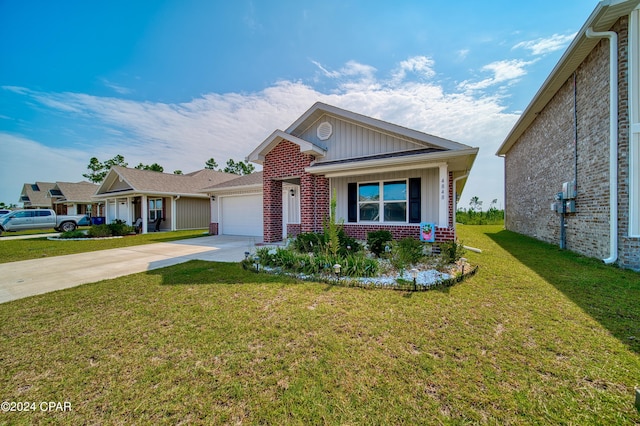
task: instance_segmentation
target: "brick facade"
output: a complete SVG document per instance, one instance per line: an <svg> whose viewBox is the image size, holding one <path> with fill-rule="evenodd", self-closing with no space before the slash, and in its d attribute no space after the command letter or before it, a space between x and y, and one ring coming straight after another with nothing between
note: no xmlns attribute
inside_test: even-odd
<svg viewBox="0 0 640 426"><path fill-rule="evenodd" d="M264 233L263 238L265 242L281 241L283 234L283 222L282 185L283 179L300 178L300 224L287 224L287 236L294 236L302 232L322 232L324 224L329 215L330 199L331 198L329 180L323 176L312 175L304 171L309 166L313 160L312 156L300 152L299 146L289 141L283 140L265 155L263 170L263 215ZM368 232L381 229L389 229L395 239L410 237L419 238L419 224L405 225L379 225L345 224L344 228L346 233L355 238L365 240ZM448 179L449 207L448 218L448 227L436 228L436 242L455 240L455 231L453 225L453 174L449 172Z"/></svg>
<svg viewBox="0 0 640 426"><path fill-rule="evenodd" d="M345 223L343 226L346 234L353 238L361 240L366 240L369 232L381 230L389 230L395 240L402 239L408 237L418 239L420 238L419 224L405 225L386 225L382 224L378 225L372 225L351 224ZM454 239L454 232L453 228L446 228L436 227L436 242L450 241Z"/></svg>
<svg viewBox="0 0 640 426"><path fill-rule="evenodd" d="M575 92L573 77L569 78L513 146L505 158L506 212L505 225L507 229L534 237L553 244L560 243L560 216L549 208L555 194L561 191L563 182L577 180L576 214L569 214L565 216L567 249L592 257L605 258L609 255L609 41L605 39L600 41L575 72ZM640 270L640 239L627 237L629 205L628 156L629 148L628 125L628 80L627 71L628 17L623 17L611 28L619 35L619 127L618 169L619 265ZM577 142L574 136L574 125L577 125ZM577 119L574 123L574 99Z"/></svg>
<svg viewBox="0 0 640 426"><path fill-rule="evenodd" d="M329 184L326 178L309 174L305 170L313 160L312 156L300 152L299 146L289 141L284 140L272 149L265 157L263 171L263 204L264 242L270 242L281 241L283 233L282 224L282 183L284 178L299 178L301 198L300 206L301 232L317 232L322 229L322 225L329 214Z"/></svg>
<svg viewBox="0 0 640 426"><path fill-rule="evenodd" d="M213 222L209 224L209 234L212 235L219 235L219 225L217 222Z"/></svg>

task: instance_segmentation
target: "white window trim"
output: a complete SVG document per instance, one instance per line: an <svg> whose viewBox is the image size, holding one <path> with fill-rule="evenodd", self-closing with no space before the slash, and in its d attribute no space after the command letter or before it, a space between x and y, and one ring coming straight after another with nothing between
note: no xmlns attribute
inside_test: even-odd
<svg viewBox="0 0 640 426"><path fill-rule="evenodd" d="M409 224L409 184L407 178L399 178L397 179L391 179L368 181L357 182L357 213L358 223L367 224L377 224L381 223L390 224ZM405 221L384 221L384 204L387 202L401 202L404 200L385 200L384 193L384 183L390 183L394 182L405 182L406 196L404 201L406 206L405 211ZM377 201L360 201L359 197L361 185L378 183L380 198L377 202L379 210L378 221L360 220L360 208L361 204L373 204Z"/></svg>
<svg viewBox="0 0 640 426"><path fill-rule="evenodd" d="M155 207L155 202L160 199L163 204L165 202L164 201L162 197L155 197L153 198L149 197L147 202L149 206L148 212L147 215L147 220L150 221L157 219L157 215L153 220L151 217L151 213L154 212L160 211L160 214L162 214L162 207L158 209L157 207L156 207L152 209L150 208L150 204L153 200Z"/></svg>
<svg viewBox="0 0 640 426"><path fill-rule="evenodd" d="M629 100L629 117L630 121L629 144L629 224L627 233L629 237L640 237L640 74L640 6L630 13L629 28L629 73L629 92L628 96Z"/></svg>

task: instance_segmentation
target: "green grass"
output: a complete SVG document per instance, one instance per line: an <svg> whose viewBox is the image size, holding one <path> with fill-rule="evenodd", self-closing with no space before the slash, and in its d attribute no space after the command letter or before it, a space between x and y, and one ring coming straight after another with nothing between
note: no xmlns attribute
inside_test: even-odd
<svg viewBox="0 0 640 426"><path fill-rule="evenodd" d="M460 226L460 235L465 244L483 249L483 253L467 252L466 257L481 268L474 277L446 290L416 293L348 288L292 280L242 270L238 265L197 261L7 303L0 305L0 394L5 401L70 401L73 409L66 413L0 413L0 423L15 424L470 424L588 424L617 425L638 424L640 415L634 405L634 385L640 385L640 281L638 273L616 269L492 226Z"/></svg>
<svg viewBox="0 0 640 426"><path fill-rule="evenodd" d="M183 239L200 237L204 235L205 230L195 230L151 233L112 239L89 239L85 241L49 241L46 237L16 240L4 240L0 238L0 263L4 263L32 259L101 250L172 241Z"/></svg>

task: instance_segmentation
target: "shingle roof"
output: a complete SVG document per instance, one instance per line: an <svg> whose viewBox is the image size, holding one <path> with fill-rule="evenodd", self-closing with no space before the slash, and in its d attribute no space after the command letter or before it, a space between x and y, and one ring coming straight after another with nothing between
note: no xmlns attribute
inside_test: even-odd
<svg viewBox="0 0 640 426"><path fill-rule="evenodd" d="M89 182L83 181L75 183L65 182L56 182L56 186L62 194L62 197L59 202L91 203L93 196L99 187L99 185Z"/></svg>
<svg viewBox="0 0 640 426"><path fill-rule="evenodd" d="M183 194L192 194L203 195L200 191L203 188L224 182L236 178L237 175L206 169L199 170L188 174L180 175L163 173L152 171L121 167L122 166L113 166L109 174L101 186L97 195L109 193L109 184L108 180L110 175L114 173L118 176L130 186L131 191L144 193Z"/></svg>
<svg viewBox="0 0 640 426"><path fill-rule="evenodd" d="M24 196L28 197L29 201L28 202L21 200L26 206L37 207L43 207L47 208L52 206L52 201L47 192L55 187L55 183L49 182L37 182L34 184L24 183L21 198Z"/></svg>
<svg viewBox="0 0 640 426"><path fill-rule="evenodd" d="M206 187L201 191L206 192L212 192L216 190L247 186L262 185L263 181L263 172L259 171L246 175L240 176L236 178L213 186Z"/></svg>

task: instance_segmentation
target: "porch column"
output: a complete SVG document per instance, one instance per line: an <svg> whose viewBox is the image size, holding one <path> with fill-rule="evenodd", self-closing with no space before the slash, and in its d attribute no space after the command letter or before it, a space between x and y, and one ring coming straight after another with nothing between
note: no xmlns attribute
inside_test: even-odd
<svg viewBox="0 0 640 426"><path fill-rule="evenodd" d="M438 189L439 211L438 226L444 228L449 228L449 195L448 184L449 180L448 175L447 165L439 165L439 178Z"/></svg>
<svg viewBox="0 0 640 426"><path fill-rule="evenodd" d="M175 197L171 197L171 231L175 231L176 229L176 217L177 205L177 201L180 197L179 195Z"/></svg>
<svg viewBox="0 0 640 426"><path fill-rule="evenodd" d="M146 195L141 195L141 206L142 228L142 233L144 234L148 233L148 199Z"/></svg>
<svg viewBox="0 0 640 426"><path fill-rule="evenodd" d="M272 242L281 241L283 233L282 226L282 181L270 179L263 179L263 233L264 242Z"/></svg>
<svg viewBox="0 0 640 426"><path fill-rule="evenodd" d="M301 176L300 191L300 214L301 232L321 232L325 221L329 215L330 199L329 180L323 176L317 176L305 173Z"/></svg>

